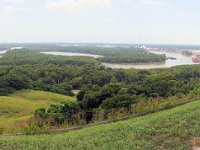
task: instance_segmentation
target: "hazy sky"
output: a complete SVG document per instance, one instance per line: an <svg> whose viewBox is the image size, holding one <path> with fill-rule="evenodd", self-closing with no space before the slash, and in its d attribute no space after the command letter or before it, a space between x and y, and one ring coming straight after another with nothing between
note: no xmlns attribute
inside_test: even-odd
<svg viewBox="0 0 200 150"><path fill-rule="evenodd" d="M179 44L200 44L200 0L0 0L0 43L5 42L90 42L123 43L146 43Z"/></svg>

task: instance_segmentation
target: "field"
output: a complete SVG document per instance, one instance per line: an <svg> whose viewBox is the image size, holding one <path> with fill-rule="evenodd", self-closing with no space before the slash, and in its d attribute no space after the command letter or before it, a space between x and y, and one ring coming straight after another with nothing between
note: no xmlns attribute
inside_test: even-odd
<svg viewBox="0 0 200 150"><path fill-rule="evenodd" d="M34 149L45 149L52 150L58 149L69 150L67 149L91 150L96 149L94 150L102 149L106 150L115 149L120 150L124 149L145 150L156 150L160 149L164 150L169 149L169 150L176 149L184 150L191 149L191 139L194 137L200 137L200 101L196 101L185 105L168 110L149 115L115 123L92 127L76 131L61 134L53 135L22 136L20 137L0 137L0 146L2 150L13 149L27 150Z"/></svg>
<svg viewBox="0 0 200 150"><path fill-rule="evenodd" d="M22 129L25 124L26 126L26 120L33 116L35 109L43 107L47 107L51 105L51 104L55 104L57 103L75 100L75 98L58 94L53 94L55 93L41 91L27 90L22 90L24 91L19 91L9 96L1 96L0 99L0 132L3 133L11 133L18 132Z"/></svg>

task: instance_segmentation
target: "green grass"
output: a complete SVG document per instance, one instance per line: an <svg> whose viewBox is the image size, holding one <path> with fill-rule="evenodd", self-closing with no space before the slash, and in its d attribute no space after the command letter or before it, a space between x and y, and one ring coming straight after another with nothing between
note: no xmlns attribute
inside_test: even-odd
<svg viewBox="0 0 200 150"><path fill-rule="evenodd" d="M44 107L46 108L50 106L52 104L63 102L76 100L75 99L74 97L66 96L49 92L39 91L29 90L25 90L23 91L19 91L9 96L0 96L0 131L1 133L3 129L3 133L9 133L20 132L23 127L26 126L27 122L26 122L29 118L33 116L34 111L38 108Z"/></svg>
<svg viewBox="0 0 200 150"><path fill-rule="evenodd" d="M200 101L196 101L179 107L149 115L115 123L86 128L81 130L66 133L51 135L24 136L14 137L0 137L0 146L2 150L19 150L33 150L38 149L57 150L55 149L64 150L72 149L87 150L127 150L131 149L136 150L171 150L175 149L180 150L187 150L191 149L191 137L200 137Z"/></svg>

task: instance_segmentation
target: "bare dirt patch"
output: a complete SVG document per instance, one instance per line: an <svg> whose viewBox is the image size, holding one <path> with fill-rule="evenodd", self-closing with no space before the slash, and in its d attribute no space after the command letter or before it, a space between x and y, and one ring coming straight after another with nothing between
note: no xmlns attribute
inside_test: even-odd
<svg viewBox="0 0 200 150"><path fill-rule="evenodd" d="M200 150L200 138L193 138L192 141L192 150Z"/></svg>

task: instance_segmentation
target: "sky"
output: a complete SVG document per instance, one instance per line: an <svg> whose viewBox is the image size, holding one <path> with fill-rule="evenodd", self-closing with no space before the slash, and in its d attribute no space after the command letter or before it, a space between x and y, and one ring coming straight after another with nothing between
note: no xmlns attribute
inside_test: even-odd
<svg viewBox="0 0 200 150"><path fill-rule="evenodd" d="M199 8L200 4L200 0L0 0L0 43L19 42L52 42L81 43L122 43L145 44L189 44L200 45L200 12Z"/></svg>

